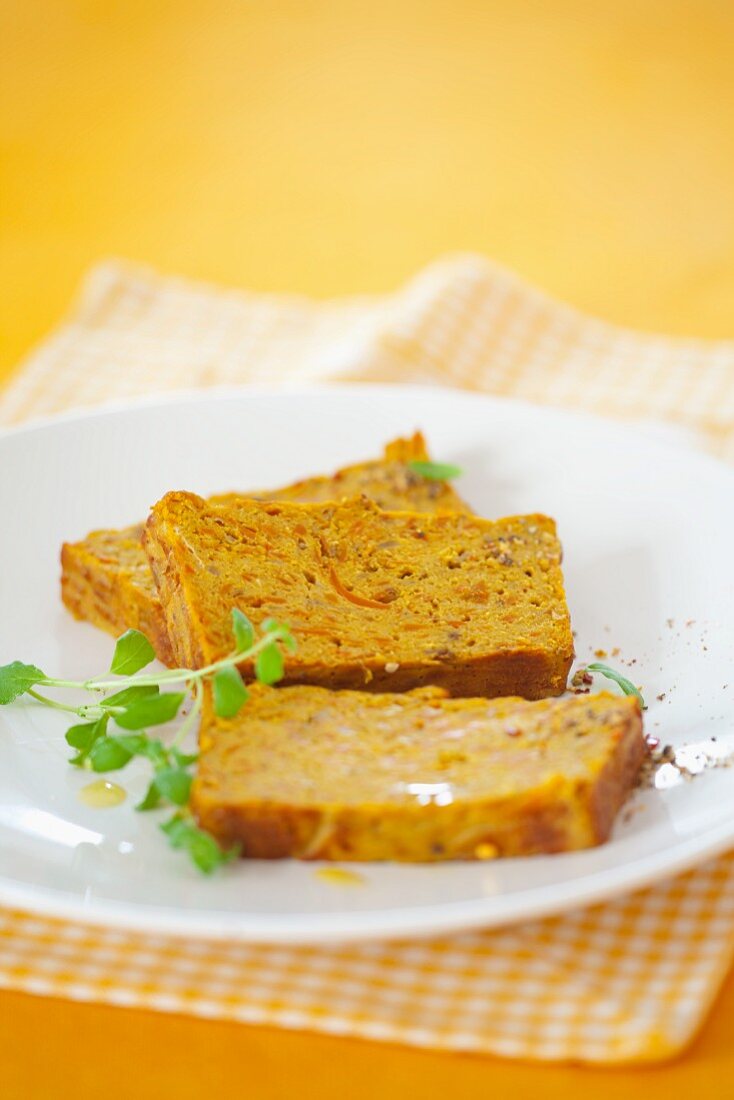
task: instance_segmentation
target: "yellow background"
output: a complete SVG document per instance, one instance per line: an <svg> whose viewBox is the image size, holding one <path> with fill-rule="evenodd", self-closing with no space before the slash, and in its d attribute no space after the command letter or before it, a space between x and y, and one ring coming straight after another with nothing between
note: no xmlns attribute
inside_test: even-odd
<svg viewBox="0 0 734 1100"><path fill-rule="evenodd" d="M2 70L0 139L3 170L3 280L0 361L6 368L59 317L85 267L109 253L150 262L166 270L250 287L327 295L390 288L432 257L454 249L480 249L573 303L614 320L650 329L714 336L731 336L734 297L734 5L727 0L375 0L358 2L205 0L2 0Z"/></svg>
<svg viewBox="0 0 734 1100"><path fill-rule="evenodd" d="M692 335L731 337L734 326L734 7L728 0L548 0L301 2L1 0L0 155L2 162L2 292L0 296L0 377L50 327L68 304L83 270L100 257L116 254L196 277L269 290L296 290L320 296L391 288L427 261L450 250L480 250L584 309L625 324ZM731 981L703 1038L681 1064L661 1070L609 1072L530 1067L307 1036L0 995L0 1088L6 1097L219 1097L234 1088L247 1096L392 1097L451 1095L574 1096L589 1088L600 1099L633 1087L653 1098L725 1093L734 1078L734 1052L727 1020L734 1014L734 986Z"/></svg>

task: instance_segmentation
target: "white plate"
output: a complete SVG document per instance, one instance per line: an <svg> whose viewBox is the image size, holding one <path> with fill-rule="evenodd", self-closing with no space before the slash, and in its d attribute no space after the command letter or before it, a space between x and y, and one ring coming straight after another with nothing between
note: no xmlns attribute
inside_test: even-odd
<svg viewBox="0 0 734 1100"><path fill-rule="evenodd" d="M377 454L388 438L422 427L435 456L465 468L458 488L483 515L541 510L556 516L565 549L565 574L579 657L588 659L593 649L622 650L610 663L636 659L629 674L645 687L648 731L675 744L713 737L734 750L734 596L730 553L734 540L734 473L710 458L662 441L642 429L452 391L415 387L352 386L293 392L233 391L177 397L63 419L0 435L0 664L16 658L37 663L49 673L78 679L108 667L113 640L67 615L58 598L58 545L95 527L127 524L144 516L149 505L168 489L217 490L273 485ZM362 865L363 886L341 886L318 879L313 864L245 862L207 880L164 844L152 816L131 809L143 787L145 771L128 768L121 779L131 795L124 805L103 811L84 807L77 793L90 777L68 767L64 716L27 705L0 709L0 902L48 914L140 930L244 940L312 942L425 934L517 921L609 897L689 867L734 843L734 769L714 769L685 784L635 795L635 813L619 823L610 844L584 853L506 861L428 866Z"/></svg>

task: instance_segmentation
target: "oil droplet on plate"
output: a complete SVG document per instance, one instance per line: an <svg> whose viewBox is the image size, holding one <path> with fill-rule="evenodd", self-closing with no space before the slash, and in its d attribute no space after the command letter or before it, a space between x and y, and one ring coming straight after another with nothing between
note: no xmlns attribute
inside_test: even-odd
<svg viewBox="0 0 734 1100"><path fill-rule="evenodd" d="M337 885L343 885L352 886L365 884L366 881L364 877L356 872L341 868L335 867L319 868L315 873L316 877L324 881Z"/></svg>
<svg viewBox="0 0 734 1100"><path fill-rule="evenodd" d="M110 808L118 805L126 799L127 793L125 789L117 784L103 779L99 779L80 789L79 798L86 806L93 808Z"/></svg>

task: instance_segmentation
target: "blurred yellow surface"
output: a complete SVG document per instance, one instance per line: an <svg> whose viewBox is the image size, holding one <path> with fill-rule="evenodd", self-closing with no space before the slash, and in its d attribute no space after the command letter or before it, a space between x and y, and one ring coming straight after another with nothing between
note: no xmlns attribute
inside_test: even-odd
<svg viewBox="0 0 734 1100"><path fill-rule="evenodd" d="M431 258L452 250L480 250L583 309L635 327L711 337L734 336L734 5L722 0L484 0L361 2L205 0L3 0L0 86L1 236L0 376L62 315L85 268L100 258L116 254L190 276L259 289L300 291L320 296L391 288ZM197 1021L0 995L2 1091L6 1097L207 1097L237 1088L253 1098L472 1095L572 1097L586 1088L603 1100L625 1086L654 1098L721 1094L734 1076L734 1056L726 1022L734 1013L734 984L730 982L703 1039L680 1064L659 1070L610 1072L522 1066Z"/></svg>
<svg viewBox="0 0 734 1100"><path fill-rule="evenodd" d="M84 269L100 257L116 254L192 276L270 290L297 290L320 296L391 288L432 257L457 248L483 251L561 297L609 319L640 327L709 336L732 335L734 308L734 7L724 0L401 0L365 2L309 0L115 0L3 0L1 116L3 289L0 361L6 368L51 326L65 308Z"/></svg>

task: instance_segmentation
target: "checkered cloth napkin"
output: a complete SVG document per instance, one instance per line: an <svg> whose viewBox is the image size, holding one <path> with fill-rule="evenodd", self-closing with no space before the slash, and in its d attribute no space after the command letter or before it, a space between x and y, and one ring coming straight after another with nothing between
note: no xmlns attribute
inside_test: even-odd
<svg viewBox="0 0 734 1100"><path fill-rule="evenodd" d="M675 1054L692 1038L712 1003L734 954L734 853L649 890L592 908L503 930L422 941L307 948L197 942L101 929L0 909L0 986L28 992L447 1049L473 1050L526 1059L612 1063L652 1061ZM92 270L73 315L24 363L0 396L0 424L155 392L219 384L327 379L425 382L456 386L621 417L671 421L722 457L734 461L734 343L647 336L613 327L560 305L484 259L468 256L436 262L394 295L327 302L217 290L112 262Z"/></svg>

